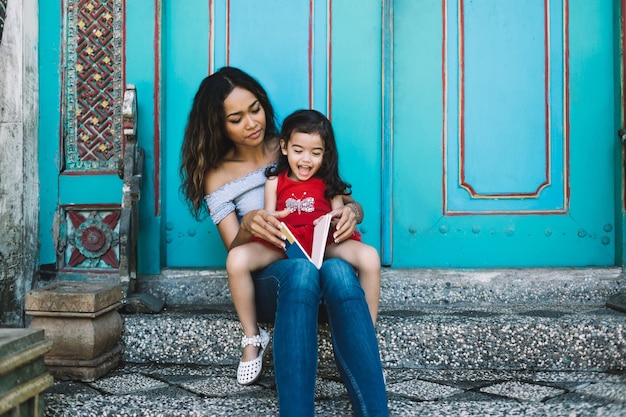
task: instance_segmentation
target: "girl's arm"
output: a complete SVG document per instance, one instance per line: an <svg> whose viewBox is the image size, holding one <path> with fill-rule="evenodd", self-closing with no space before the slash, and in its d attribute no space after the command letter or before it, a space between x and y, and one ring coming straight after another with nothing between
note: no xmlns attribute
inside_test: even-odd
<svg viewBox="0 0 626 417"><path fill-rule="evenodd" d="M271 177L266 180L264 192L264 206L265 210L272 212L276 210L277 202L277 177Z"/></svg>

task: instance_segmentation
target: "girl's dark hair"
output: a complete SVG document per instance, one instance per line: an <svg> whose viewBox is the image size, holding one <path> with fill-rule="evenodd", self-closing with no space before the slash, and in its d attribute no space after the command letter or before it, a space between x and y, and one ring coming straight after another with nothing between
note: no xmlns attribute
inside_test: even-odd
<svg viewBox="0 0 626 417"><path fill-rule="evenodd" d="M331 199L338 195L351 195L351 185L343 181L339 175L339 157L332 125L328 119L321 113L315 110L298 110L288 116L283 122L280 137L287 145L293 133L319 134L324 144L324 152L321 166L315 176L320 178L325 182L326 186L325 197ZM289 170L288 157L281 152L276 165L268 167L265 174L268 178Z"/></svg>
<svg viewBox="0 0 626 417"><path fill-rule="evenodd" d="M225 130L225 115L224 102L228 95L237 87L250 91L257 98L265 113L266 119L265 140L277 136L277 130L274 110L266 92L259 82L245 72L233 67L223 67L202 81L194 97L192 107L188 117L181 153L181 164L179 173L182 181L180 189L194 217L199 220L203 204L205 175L210 170L216 168L233 145Z"/></svg>

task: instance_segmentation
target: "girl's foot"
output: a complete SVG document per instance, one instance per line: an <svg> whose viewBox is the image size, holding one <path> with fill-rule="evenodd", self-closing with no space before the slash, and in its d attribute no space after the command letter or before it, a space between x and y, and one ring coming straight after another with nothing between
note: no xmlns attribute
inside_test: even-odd
<svg viewBox="0 0 626 417"><path fill-rule="evenodd" d="M243 348L241 360L241 362L247 362L252 360L258 357L261 348L260 346L258 347L252 344L250 344Z"/></svg>
<svg viewBox="0 0 626 417"><path fill-rule="evenodd" d="M245 385L252 384L261 376L263 355L270 339L268 333L259 327L259 334L252 337L243 336L241 342L243 350L242 360L239 364L237 371L237 379L240 384ZM252 359L247 359L252 355Z"/></svg>

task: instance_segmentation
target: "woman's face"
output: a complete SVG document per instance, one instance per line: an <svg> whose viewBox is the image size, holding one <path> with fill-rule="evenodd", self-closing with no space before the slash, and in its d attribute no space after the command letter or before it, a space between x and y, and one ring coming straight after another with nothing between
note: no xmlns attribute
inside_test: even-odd
<svg viewBox="0 0 626 417"><path fill-rule="evenodd" d="M246 89L237 87L224 99L225 121L225 129L228 137L235 145L242 146L256 146L262 143L265 135L266 119L265 112L256 96Z"/></svg>

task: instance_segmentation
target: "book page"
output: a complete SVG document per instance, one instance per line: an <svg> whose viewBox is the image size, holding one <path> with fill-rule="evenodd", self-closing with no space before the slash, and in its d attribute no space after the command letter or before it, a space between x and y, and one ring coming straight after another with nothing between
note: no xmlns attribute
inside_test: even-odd
<svg viewBox="0 0 626 417"><path fill-rule="evenodd" d="M314 232L314 236L313 240L311 260L316 266L319 269L323 263L327 240L332 218L330 214L325 214L327 215L323 216L315 227Z"/></svg>

